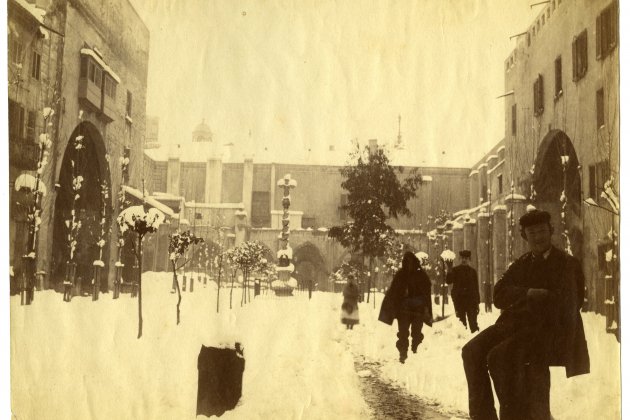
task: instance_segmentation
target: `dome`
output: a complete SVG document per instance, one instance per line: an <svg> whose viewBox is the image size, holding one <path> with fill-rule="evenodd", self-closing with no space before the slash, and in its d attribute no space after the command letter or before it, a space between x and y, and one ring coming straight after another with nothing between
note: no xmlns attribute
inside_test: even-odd
<svg viewBox="0 0 630 420"><path fill-rule="evenodd" d="M208 141L208 142L212 141L212 133L209 126L205 122L203 119L202 122L196 126L192 133L192 137L194 142L201 141Z"/></svg>

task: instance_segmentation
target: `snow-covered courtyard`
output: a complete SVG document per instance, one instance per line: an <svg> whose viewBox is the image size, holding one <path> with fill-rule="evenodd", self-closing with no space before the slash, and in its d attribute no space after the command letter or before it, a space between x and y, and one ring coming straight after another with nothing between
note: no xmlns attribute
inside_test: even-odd
<svg viewBox="0 0 630 420"><path fill-rule="evenodd" d="M233 291L233 309L229 310L229 289L221 289L221 313L216 313L216 288L197 283L193 293L184 292L181 307L181 325L176 325L176 295L170 293L172 281L171 273L145 273L143 280L144 333L137 339L137 301L126 294L116 301L104 294L95 303L88 297L73 299L71 303L63 303L61 295L51 291L37 292L32 306L20 306L19 297L11 297L12 410L17 419L61 418L66 419L183 419L196 417L197 359L201 345L232 345L237 341L243 344L246 362L243 383L243 395L237 407L221 416L227 419L361 419L373 416L371 408L362 395L360 381L363 375L375 374L355 368L359 362L374 362L383 380L406 390L448 417L463 417L467 410L467 393L460 352L470 335L453 315L423 330L425 338L416 355L412 354L403 366L398 361L395 325L391 327L377 321L380 301L360 304L361 324L349 331L339 322L341 294L316 292L310 301L306 292L285 299L262 294L241 308L239 288ZM563 368L552 368L552 412L555 419L620 419L619 394L620 348L613 335L605 335L604 318L587 312L583 316L591 360L591 374L566 380ZM495 312L480 315L479 323L482 329L492 324L499 313ZM439 315L441 307L435 306L434 313Z"/></svg>

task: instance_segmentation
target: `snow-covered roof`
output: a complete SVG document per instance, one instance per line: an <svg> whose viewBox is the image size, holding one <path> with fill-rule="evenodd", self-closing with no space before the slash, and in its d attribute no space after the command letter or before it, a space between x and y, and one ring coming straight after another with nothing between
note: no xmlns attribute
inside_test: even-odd
<svg viewBox="0 0 630 420"><path fill-rule="evenodd" d="M92 49L88 48L82 48L80 51L82 55L87 55L93 58L116 82L120 84L121 80L117 74L110 68L100 56L99 54Z"/></svg>
<svg viewBox="0 0 630 420"><path fill-rule="evenodd" d="M129 186L123 185L123 190L133 196L141 200L143 200L148 204L154 207L171 217L175 216L173 210L169 207L161 203L155 199L151 197L143 197L143 193L138 190Z"/></svg>
<svg viewBox="0 0 630 420"><path fill-rule="evenodd" d="M44 18L46 14L45 10L38 7L34 4L32 4L25 0L15 0L17 4L23 8L37 20L40 24L44 24Z"/></svg>

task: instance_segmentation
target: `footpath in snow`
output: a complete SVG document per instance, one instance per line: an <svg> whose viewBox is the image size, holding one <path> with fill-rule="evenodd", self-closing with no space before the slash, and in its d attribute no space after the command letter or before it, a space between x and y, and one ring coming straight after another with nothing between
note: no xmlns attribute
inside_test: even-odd
<svg viewBox="0 0 630 420"><path fill-rule="evenodd" d="M17 418L111 419L115 418L184 419L195 417L197 386L197 357L202 344L209 346L242 343L246 361L243 383L243 396L235 409L224 414L221 419L353 419L378 418L398 401L406 400L404 409L414 410L413 403L428 405L427 419L462 417L467 410L467 394L460 353L470 335L453 316L424 329L425 339L417 354L411 354L404 366L399 363L395 347L396 329L376 321L381 297L377 295L377 305L360 303L361 324L347 332L340 323L341 294L315 293L310 301L305 293L289 298L261 296L240 307L240 289L234 289L233 310L229 310L229 290L221 290L221 314L216 314L216 288L196 283L194 293L183 293L181 325L175 325L176 295L170 293L172 277L167 273L146 273L143 277L144 334L137 340L137 300L125 295L114 301L108 293L93 303L88 296L64 303L61 295L51 291L37 292L32 306L20 306L18 297L11 297L12 411ZM583 314L591 359L592 374L567 380L562 369L552 368L552 412L555 419L619 419L619 346L613 336L605 334L602 316ZM484 328L494 322L498 313L480 315L480 326ZM390 393L401 398L381 401L379 396Z"/></svg>

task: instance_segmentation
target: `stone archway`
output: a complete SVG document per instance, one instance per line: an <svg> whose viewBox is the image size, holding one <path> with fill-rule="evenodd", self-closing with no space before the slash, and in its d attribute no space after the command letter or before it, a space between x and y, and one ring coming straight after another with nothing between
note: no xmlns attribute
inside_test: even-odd
<svg viewBox="0 0 630 420"><path fill-rule="evenodd" d="M312 243L307 241L297 246L293 251L293 263L295 266L294 276L298 282L298 285L307 289L310 283L314 290L320 290L326 287L327 281L327 273L325 261L319 249Z"/></svg>
<svg viewBox="0 0 630 420"><path fill-rule="evenodd" d="M561 196L566 197L566 208L565 212L566 232L571 242L574 255L581 259L581 242L582 234L581 211L582 203L580 165L574 146L569 137L562 130L550 130L539 145L532 182L536 193L534 203L537 208L548 211L551 215L555 231L553 240L555 245L564 250L565 245L562 238L562 207ZM563 161L566 162L563 168Z"/></svg>
<svg viewBox="0 0 630 420"><path fill-rule="evenodd" d="M76 277L78 283L81 278L84 293L91 282L93 275L93 261L100 259L106 263L101 276L100 290L104 292L108 291L108 271L110 230L112 209L111 200L112 196L110 171L103 139L97 128L91 122L82 122L73 131L65 149L56 186L57 192L54 208L53 231L53 248L51 286L60 288L65 275L65 265L69 258L68 229L67 223L70 219L74 201L75 218L81 221L75 254L77 266ZM102 257L97 243L101 235L101 222L103 218L106 244L102 248ZM83 180L80 191L73 190L73 179L74 175L81 175ZM75 143L78 136L82 136L82 147L78 150ZM107 188L109 198L105 200L102 193L103 186ZM80 196L75 200L77 192Z"/></svg>

